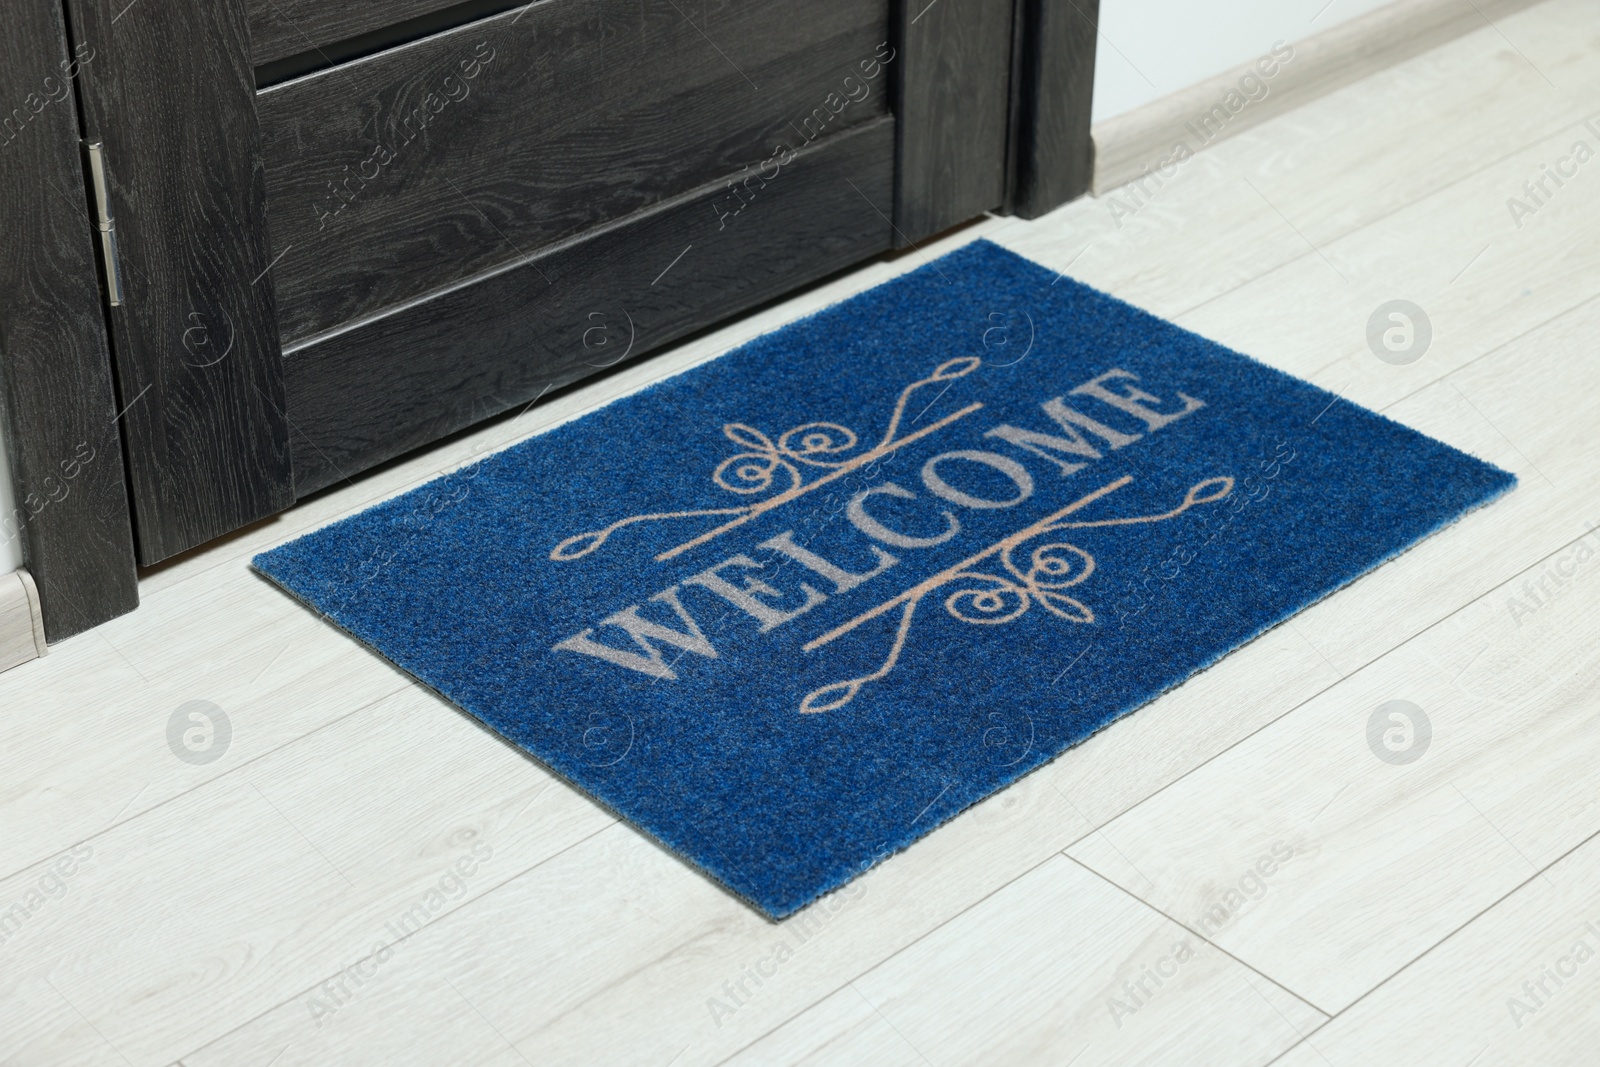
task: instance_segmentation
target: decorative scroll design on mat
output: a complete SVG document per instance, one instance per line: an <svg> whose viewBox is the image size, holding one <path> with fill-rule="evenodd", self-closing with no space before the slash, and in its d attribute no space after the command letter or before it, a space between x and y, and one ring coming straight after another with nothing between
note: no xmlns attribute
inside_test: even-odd
<svg viewBox="0 0 1600 1067"><path fill-rule="evenodd" d="M1056 617L1073 623L1092 624L1096 616L1090 607L1063 592L1089 579L1096 567L1092 554L1066 541L1052 541L1032 547L1019 561L1017 551L1036 539L1057 531L1162 522L1173 519L1195 506L1220 501L1232 493L1233 477L1214 477L1194 484L1177 507L1160 514L1088 521L1066 521L1068 516L1132 482L1132 475L1111 482L958 563L935 574L893 598L806 643L804 651L812 652L876 617L899 608L902 616L883 666L872 673L823 686L804 696L799 711L810 714L832 711L849 704L864 687L891 674L902 653L917 608L925 597L952 584L961 586L944 599L945 608L952 617L971 624L994 625L1012 622L1036 605Z"/></svg>
<svg viewBox="0 0 1600 1067"><path fill-rule="evenodd" d="M745 423L724 424L723 434L743 450L721 461L711 476L719 488L738 495L762 495L787 482L775 495L749 505L636 515L565 539L552 550L549 558L560 563L579 559L597 550L619 529L639 523L708 516L734 516L732 520L655 556L657 562L670 559L895 451L983 408L976 402L902 437L901 428L912 394L926 386L945 382L945 388L983 365L980 357L962 357L941 363L929 376L910 383L901 391L881 440L870 449L850 455L859 445L858 435L850 428L830 421L801 424L774 438ZM823 472L807 482L806 472Z"/></svg>

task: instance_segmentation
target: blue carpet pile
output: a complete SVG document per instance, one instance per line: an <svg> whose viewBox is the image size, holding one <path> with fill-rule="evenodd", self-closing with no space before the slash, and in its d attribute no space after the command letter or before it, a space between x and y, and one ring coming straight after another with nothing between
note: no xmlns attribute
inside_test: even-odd
<svg viewBox="0 0 1600 1067"><path fill-rule="evenodd" d="M913 272L404 495L256 557L257 570L773 918L792 913L1268 629L1514 485L1510 474L982 241Z"/></svg>

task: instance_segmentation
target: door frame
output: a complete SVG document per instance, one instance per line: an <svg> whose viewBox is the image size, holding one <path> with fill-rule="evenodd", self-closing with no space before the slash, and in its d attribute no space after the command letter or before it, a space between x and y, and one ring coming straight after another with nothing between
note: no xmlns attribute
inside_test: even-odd
<svg viewBox="0 0 1600 1067"><path fill-rule="evenodd" d="M1092 103L1098 31L1099 0L1017 0L1012 76L1013 102L1006 211L1026 219L1036 218L1091 191L1096 153L1091 134Z"/></svg>
<svg viewBox="0 0 1600 1067"><path fill-rule="evenodd" d="M70 48L59 0L11 0L8 31L0 37L0 99L11 110L0 116L0 233L6 235L0 263L0 426L5 434L17 509L0 518L0 537L20 537L25 566L39 590L46 640L58 641L137 607L138 592L120 434L122 410L116 400L106 333L105 302L85 186L75 94L82 76L100 56L92 46Z"/></svg>
<svg viewBox="0 0 1600 1067"><path fill-rule="evenodd" d="M902 53L897 70L897 159L895 221L898 247L908 247L991 210L1034 219L1090 191L1094 156L1090 128L1099 0L895 0L893 16L897 46Z"/></svg>

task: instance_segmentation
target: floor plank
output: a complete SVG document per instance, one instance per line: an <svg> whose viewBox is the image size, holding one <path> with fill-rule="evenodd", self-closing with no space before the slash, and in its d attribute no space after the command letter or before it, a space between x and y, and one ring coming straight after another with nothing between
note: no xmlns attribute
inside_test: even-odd
<svg viewBox="0 0 1600 1067"><path fill-rule="evenodd" d="M1055 857L729 1060L730 1065L904 1063L944 1064L1045 1063L1095 1065L1226 1063L1264 1065L1324 1022L1326 1017L1210 945L1069 860Z"/></svg>
<svg viewBox="0 0 1600 1067"><path fill-rule="evenodd" d="M1057 793L1032 779L970 810L917 848L892 858L850 886L780 924L769 923L624 825L614 826L453 913L415 937L384 981L426 985L442 974L523 1053L540 1064L665 1063L681 1053L676 1065L716 1063L835 988L841 975L855 975L1053 855L1047 844L1019 840L1016 827L1074 818ZM340 1027L315 1028L299 998L184 1060L188 1067L266 1064L282 1047L291 1046L278 1065L362 1061L369 1034L417 1026L400 997L387 1003L362 999ZM779 940L791 944L795 955L731 1017L713 1016L707 1001L773 953Z"/></svg>
<svg viewBox="0 0 1600 1067"><path fill-rule="evenodd" d="M1380 233L1387 218L1542 142L1600 108L1600 72L1590 60L1600 33L1584 0L1552 0L1502 21L1501 29L1517 38L1516 48L1493 26L1344 89L1198 154L1140 203L1125 195L1081 200L1009 235L1011 248L1157 313L1177 317L1302 260L1335 278L1316 251L1369 226ZM1509 222L1504 201L1551 156L1488 196L1487 204ZM1258 302L1256 313L1293 318L1299 303ZM1526 63L1528 55L1562 87L1557 91ZM1361 341L1369 303L1348 338ZM1272 348L1239 345L1246 353L1265 356Z"/></svg>
<svg viewBox="0 0 1600 1067"><path fill-rule="evenodd" d="M1280 1067L1355 1067L1380 1063L1456 1063L1484 1067L1591 1062L1600 1034L1600 1015L1594 1011L1600 980L1600 839L1592 838L1515 891L1277 1062Z"/></svg>
<svg viewBox="0 0 1600 1067"><path fill-rule="evenodd" d="M147 599L139 611L53 647L49 656L0 674L0 824L0 878L179 796L414 683L390 664L346 639L239 567L217 572L217 581ZM211 762L185 762L168 744L169 719L193 700L211 703L229 719L232 737Z"/></svg>
<svg viewBox="0 0 1600 1067"><path fill-rule="evenodd" d="M613 824L613 818L431 695L409 688L236 771L203 785L79 845L70 878L29 914L4 945L13 965L0 972L0 1056L28 1049L27 1063L97 1062L107 1043L133 1064L165 1064L304 991L313 982L389 969L379 946L402 958L407 950L395 943ZM56 858L0 882L0 902L24 901L59 862ZM72 1011L36 1012L31 1006L42 991L65 1000ZM297 1018L306 1019L309 1008L296 1001Z"/></svg>

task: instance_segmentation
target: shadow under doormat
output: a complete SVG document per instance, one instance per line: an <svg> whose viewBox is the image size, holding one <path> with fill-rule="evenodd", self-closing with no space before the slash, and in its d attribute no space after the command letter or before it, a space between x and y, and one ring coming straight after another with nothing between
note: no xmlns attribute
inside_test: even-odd
<svg viewBox="0 0 1600 1067"><path fill-rule="evenodd" d="M771 917L790 914L1246 642L1516 484L1513 475L1005 251L983 241L403 495L256 557L255 568Z"/></svg>

